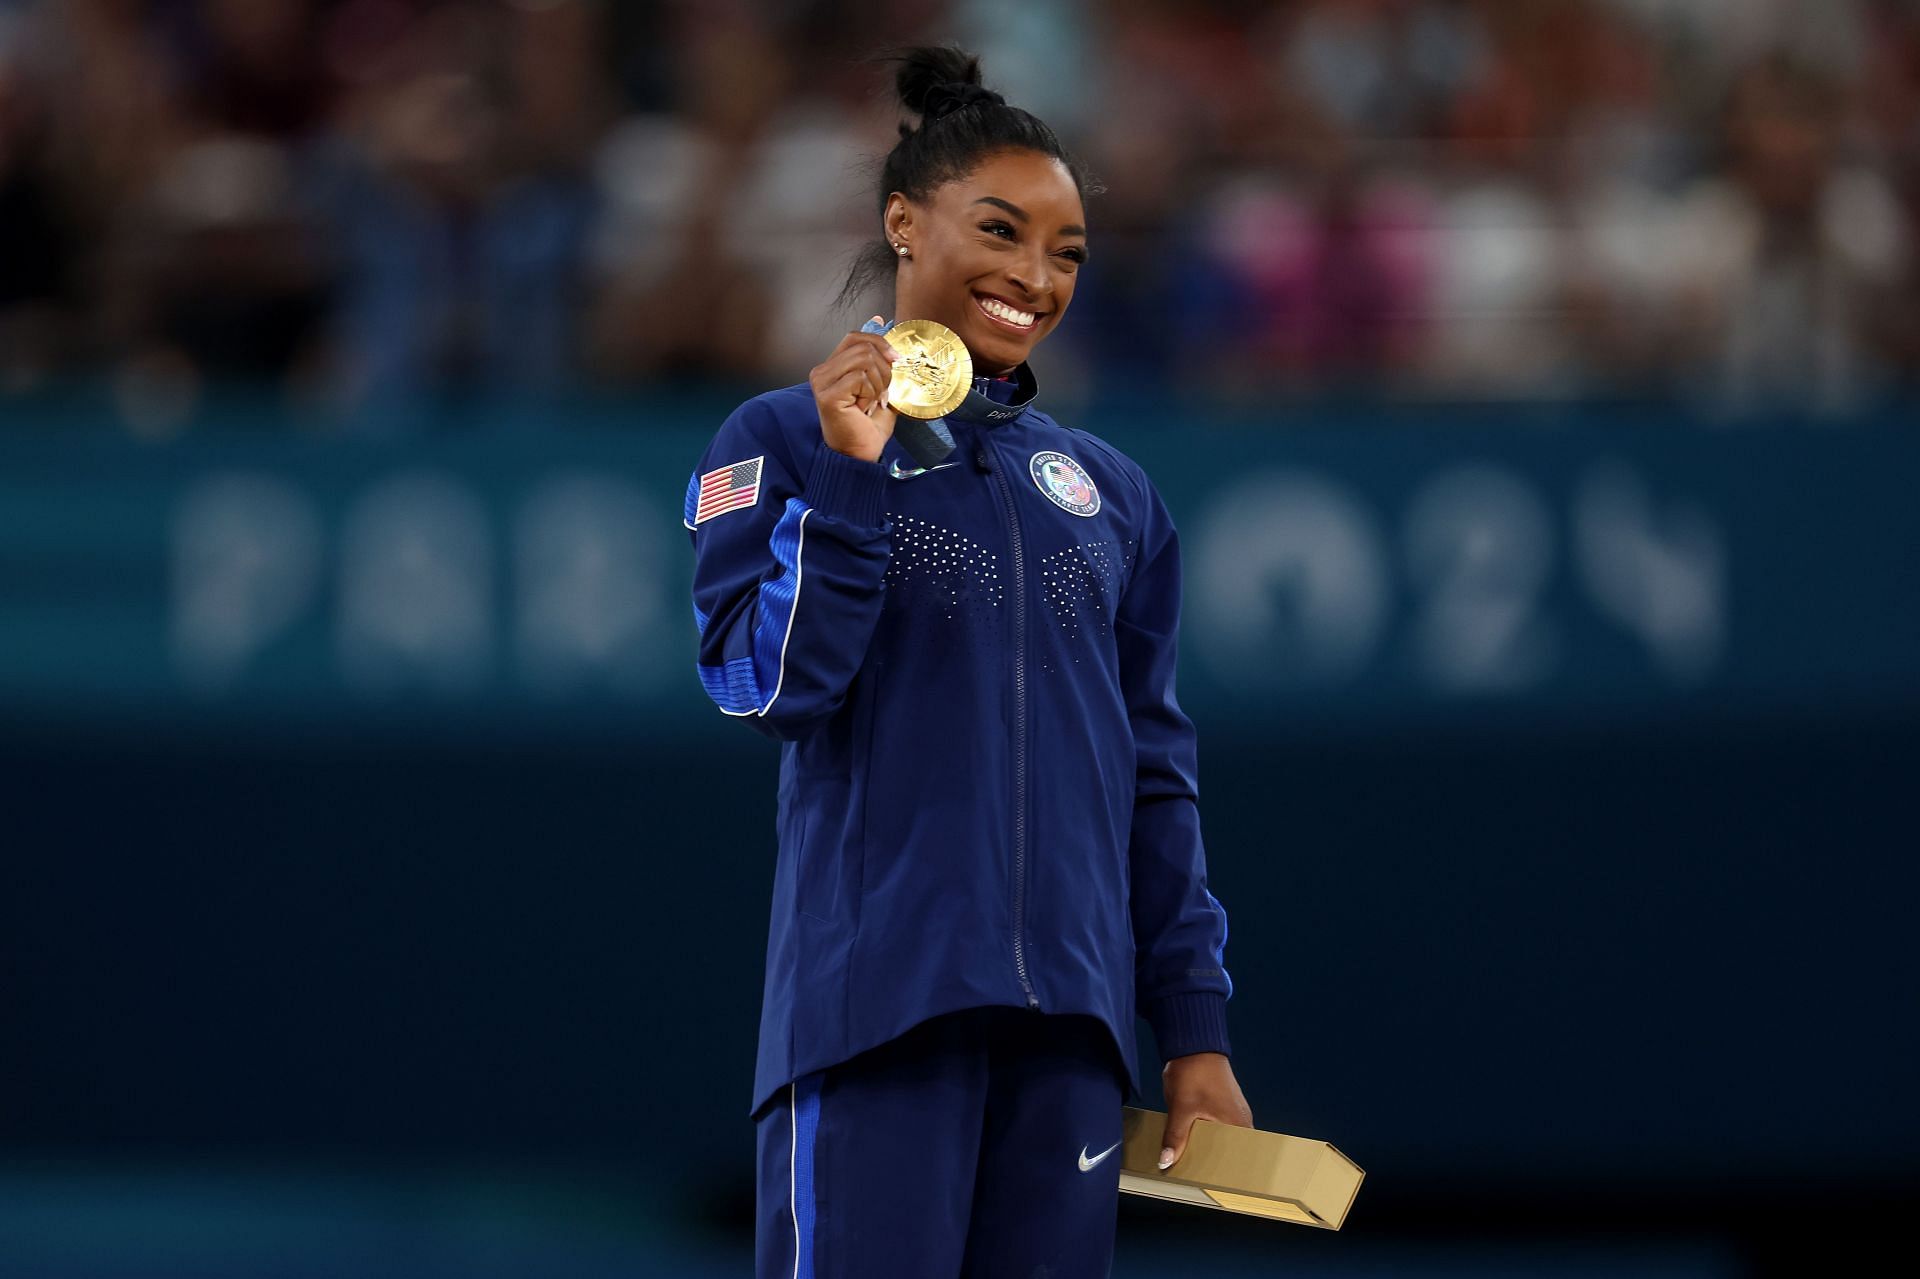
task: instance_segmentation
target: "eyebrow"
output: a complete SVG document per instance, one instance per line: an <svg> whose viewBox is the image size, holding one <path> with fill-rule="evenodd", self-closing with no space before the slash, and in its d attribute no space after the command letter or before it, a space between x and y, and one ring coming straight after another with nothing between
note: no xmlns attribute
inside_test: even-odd
<svg viewBox="0 0 1920 1279"><path fill-rule="evenodd" d="M1015 204L995 196L985 196L976 200L974 204L988 204L999 208L1009 213L1023 223L1031 221L1028 213ZM1085 227L1079 224L1065 224L1060 229L1060 234L1083 237L1087 235Z"/></svg>

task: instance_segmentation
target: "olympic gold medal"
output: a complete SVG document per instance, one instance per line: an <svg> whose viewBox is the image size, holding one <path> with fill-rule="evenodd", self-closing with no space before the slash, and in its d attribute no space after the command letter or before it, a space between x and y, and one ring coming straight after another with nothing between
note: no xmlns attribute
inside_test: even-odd
<svg viewBox="0 0 1920 1279"><path fill-rule="evenodd" d="M936 321L920 319L903 321L886 332L885 340L903 357L893 364L887 398L890 407L902 414L922 420L942 418L965 402L973 378L970 352L954 332Z"/></svg>

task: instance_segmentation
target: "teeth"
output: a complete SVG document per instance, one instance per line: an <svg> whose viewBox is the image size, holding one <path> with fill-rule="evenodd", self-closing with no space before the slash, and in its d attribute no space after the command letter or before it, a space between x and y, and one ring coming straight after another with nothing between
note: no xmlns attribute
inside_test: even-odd
<svg viewBox="0 0 1920 1279"><path fill-rule="evenodd" d="M1021 326L1030 326L1035 322L1036 314L1017 310L995 299L980 297L978 301L982 308L990 314Z"/></svg>

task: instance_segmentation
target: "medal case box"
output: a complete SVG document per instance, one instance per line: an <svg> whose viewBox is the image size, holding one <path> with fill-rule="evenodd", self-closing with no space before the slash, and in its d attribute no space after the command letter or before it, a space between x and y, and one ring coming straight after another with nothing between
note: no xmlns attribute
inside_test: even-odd
<svg viewBox="0 0 1920 1279"><path fill-rule="evenodd" d="M1157 1166L1168 1116L1162 1112L1124 1106L1120 1191L1338 1231L1353 1202L1365 1172L1329 1142L1196 1119L1181 1159L1163 1173Z"/></svg>

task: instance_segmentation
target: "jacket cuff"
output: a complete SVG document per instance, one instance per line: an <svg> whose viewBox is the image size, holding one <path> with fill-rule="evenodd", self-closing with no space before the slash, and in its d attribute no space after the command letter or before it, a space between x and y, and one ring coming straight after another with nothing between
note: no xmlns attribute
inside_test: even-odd
<svg viewBox="0 0 1920 1279"><path fill-rule="evenodd" d="M804 489L806 504L822 514L860 527L877 528L883 521L882 506L888 473L881 464L847 456L822 442L815 455Z"/></svg>
<svg viewBox="0 0 1920 1279"><path fill-rule="evenodd" d="M1153 1029L1163 1063L1179 1056L1208 1051L1231 1055L1225 1013L1227 998L1224 994L1202 991L1171 995L1147 1002L1141 1010Z"/></svg>

